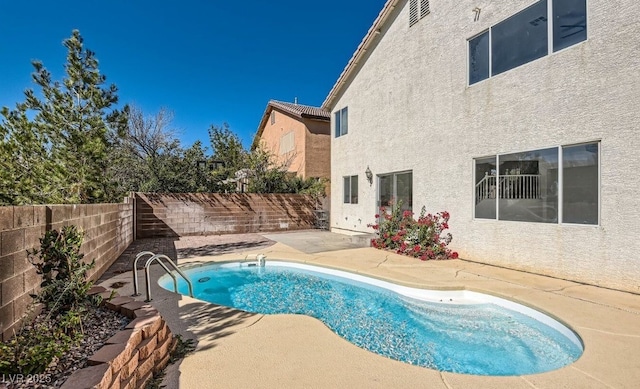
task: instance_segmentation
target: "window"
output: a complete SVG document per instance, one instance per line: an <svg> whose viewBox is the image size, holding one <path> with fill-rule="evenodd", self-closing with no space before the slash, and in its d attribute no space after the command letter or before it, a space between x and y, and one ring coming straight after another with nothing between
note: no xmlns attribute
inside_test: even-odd
<svg viewBox="0 0 640 389"><path fill-rule="evenodd" d="M344 203L358 204L358 175L353 176L348 176L344 177Z"/></svg>
<svg viewBox="0 0 640 389"><path fill-rule="evenodd" d="M409 5L409 22L410 27L417 23L421 19L430 13L429 4L429 0L410 0Z"/></svg>
<svg viewBox="0 0 640 389"><path fill-rule="evenodd" d="M272 111L270 115L270 119L271 125L274 125L275 123L275 111Z"/></svg>
<svg viewBox="0 0 640 389"><path fill-rule="evenodd" d="M541 1L535 4L491 28L491 74L496 75L544 56L548 54L547 1Z"/></svg>
<svg viewBox="0 0 640 389"><path fill-rule="evenodd" d="M555 0L552 5L553 9L553 50L557 51L583 41L587 39L586 22L586 0L565 0L561 1Z"/></svg>
<svg viewBox="0 0 640 389"><path fill-rule="evenodd" d="M340 110L335 112L334 115L335 121L334 119L335 125L335 138L339 137L348 133L348 107L345 107Z"/></svg>
<svg viewBox="0 0 640 389"><path fill-rule="evenodd" d="M554 52L586 40L586 0L541 0L531 6L492 27L488 31L468 40L469 54L469 85L473 84L545 56L550 53L549 42L550 35ZM548 20L548 3L551 3L552 22Z"/></svg>
<svg viewBox="0 0 640 389"><path fill-rule="evenodd" d="M489 77L489 32L487 31L469 41L469 84L473 84Z"/></svg>
<svg viewBox="0 0 640 389"><path fill-rule="evenodd" d="M599 144L595 143L580 145L562 147L562 175L563 179L562 192L563 196L562 209L562 221L566 223L589 224L598 224L599 173Z"/></svg>
<svg viewBox="0 0 640 389"><path fill-rule="evenodd" d="M279 155L283 155L294 150L295 146L295 143L294 132L292 131L289 132L281 136L279 147Z"/></svg>
<svg viewBox="0 0 640 389"><path fill-rule="evenodd" d="M475 218L550 223L598 224L599 216L599 142L558 147L508 154L475 159Z"/></svg>
<svg viewBox="0 0 640 389"><path fill-rule="evenodd" d="M544 149L498 156L498 191L500 195L498 199L498 214L500 220L554 223L558 222L558 148Z"/></svg>
<svg viewBox="0 0 640 389"><path fill-rule="evenodd" d="M389 207L398 201L402 202L401 207L402 210L412 210L412 194L413 190L412 185L412 171L404 172L384 174L378 176L379 190L378 201L378 205L382 207Z"/></svg>

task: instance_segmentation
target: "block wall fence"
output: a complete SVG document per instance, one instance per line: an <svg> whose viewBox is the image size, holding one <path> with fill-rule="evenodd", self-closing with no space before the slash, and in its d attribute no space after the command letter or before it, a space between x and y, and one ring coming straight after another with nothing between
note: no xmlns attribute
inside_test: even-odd
<svg viewBox="0 0 640 389"><path fill-rule="evenodd" d="M96 265L89 273L89 278L96 281L106 270L133 241L134 235L133 198L126 198L123 203L109 204L74 205L49 205L0 207L0 334L3 341L11 337L20 319L26 311L31 300L30 295L38 290L42 278L36 272L35 267L29 262L26 251L40 247L40 239L47 230L59 229L67 225L77 225L84 233L84 239L81 251L88 261L95 259Z"/></svg>
<svg viewBox="0 0 640 389"><path fill-rule="evenodd" d="M81 251L87 261L96 259L96 265L89 275L92 280L97 280L136 238L175 237L194 235L282 231L313 228L315 203L311 196L288 194L147 194L138 193L124 199L124 203L114 204L71 205L48 205L0 207L0 340L5 341L11 337L32 300L30 294L37 292L41 279L27 257L27 251L41 246L39 240L47 230L58 229L66 225L76 225L85 233Z"/></svg>
<svg viewBox="0 0 640 389"><path fill-rule="evenodd" d="M136 193L136 238L161 237L177 237L181 236L265 232L307 229L314 228L314 219L315 200L310 196L294 194L231 194L206 193L188 194L148 194Z"/></svg>

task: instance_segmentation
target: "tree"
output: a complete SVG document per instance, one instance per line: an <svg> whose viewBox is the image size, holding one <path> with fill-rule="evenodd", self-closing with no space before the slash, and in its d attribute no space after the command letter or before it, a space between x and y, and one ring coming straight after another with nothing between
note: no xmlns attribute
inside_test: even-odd
<svg viewBox="0 0 640 389"><path fill-rule="evenodd" d="M179 142L175 137L175 131L169 127L173 117L171 112L163 108L154 116L147 116L137 107L133 106L129 108L127 127L121 128L118 138L114 139L116 152L112 156L112 169L117 182L123 191L134 191L159 192L166 183L166 165L181 154Z"/></svg>
<svg viewBox="0 0 640 389"><path fill-rule="evenodd" d="M228 182L236 179L236 173L244 169L248 168L248 152L244 149L240 138L230 130L228 123L224 123L221 127L211 125L209 129L209 136L214 160L223 162L223 165L214 170L211 177L212 185L212 191L221 192L235 191L236 187L235 182Z"/></svg>
<svg viewBox="0 0 640 389"><path fill-rule="evenodd" d="M38 131L28 118L25 103L17 104L15 111L4 107L0 113L3 119L0 123L0 205L16 205L32 203L55 203L64 201L54 183L61 181L61 173L56 165L52 162L50 150L46 146L48 142L48 137Z"/></svg>
<svg viewBox="0 0 640 389"><path fill-rule="evenodd" d="M199 140L186 150L181 147L180 142L176 137L176 131L171 128L172 113L163 108L154 116L146 116L139 108L132 106L129 111L129 122L127 127L123 129L117 142L112 164L116 180L123 191L160 192L201 192L209 190L209 175L207 171L198 168L198 161L206 161L206 151Z"/></svg>
<svg viewBox="0 0 640 389"><path fill-rule="evenodd" d="M224 162L224 166L213 171L211 181L215 192L234 192L237 187L236 181L239 175L247 179L245 190L252 193L295 193L312 194L315 198L324 197L325 193L326 180L320 180L313 178L304 179L287 171L287 166L291 163L290 159L281 161L270 151L265 149L261 143L250 151L244 149L238 136L230 130L229 126L225 123L222 127L211 126L209 130L210 140L214 155L212 159ZM289 158L295 158L292 154Z"/></svg>
<svg viewBox="0 0 640 389"><path fill-rule="evenodd" d="M52 81L50 73L40 61L32 61L35 71L32 76L33 80L40 89L39 96L30 88L25 91L25 102L17 104L13 111L5 107L2 111L0 155L3 159L3 170L0 174L2 201L11 204L40 203L91 203L117 200L121 193L117 193L108 164L112 146L110 139L126 125L127 109L119 110L113 108L118 102L117 89L114 84L106 85L106 76L100 73L95 53L85 48L79 31L74 30L70 38L64 40L63 44L67 49L67 61L65 65L65 78L61 81Z"/></svg>

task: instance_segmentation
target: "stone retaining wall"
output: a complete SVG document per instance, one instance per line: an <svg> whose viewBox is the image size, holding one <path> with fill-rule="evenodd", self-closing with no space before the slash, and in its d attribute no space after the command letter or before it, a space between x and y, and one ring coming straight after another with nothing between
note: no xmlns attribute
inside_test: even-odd
<svg viewBox="0 0 640 389"><path fill-rule="evenodd" d="M311 196L295 194L255 194L245 193L223 194L217 193L171 194L136 193L136 238L171 237L178 237L182 236L264 232L307 229L314 228L316 202Z"/></svg>
<svg viewBox="0 0 640 389"><path fill-rule="evenodd" d="M170 358L170 354L175 348L177 343L168 326L157 310L146 303L127 297L121 297L116 294L114 298L104 303L105 307L121 313L133 320L126 327L107 340L106 344L87 360L88 367L76 371L62 384L62 389L82 389L86 388L105 389L119 389L144 388L152 377L166 367ZM90 294L99 294L105 297L111 296L111 292L102 287L97 286L91 289Z"/></svg>
<svg viewBox="0 0 640 389"><path fill-rule="evenodd" d="M28 260L26 251L40 247L39 240L47 230L58 229L66 225L77 225L84 233L84 240L80 251L85 254L85 261L96 260L96 266L89 273L90 279L95 280L104 272L133 241L133 226L134 222L132 198L127 198L124 203L116 204L70 205L49 205L0 207L0 340L5 341L11 337L18 322L26 311L31 300L30 294L37 293L41 279L34 267Z"/></svg>

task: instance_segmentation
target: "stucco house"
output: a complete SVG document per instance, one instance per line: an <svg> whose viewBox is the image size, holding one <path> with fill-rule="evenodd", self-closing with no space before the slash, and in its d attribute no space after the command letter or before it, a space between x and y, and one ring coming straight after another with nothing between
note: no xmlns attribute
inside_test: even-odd
<svg viewBox="0 0 640 389"><path fill-rule="evenodd" d="M330 179L330 113L319 108L301 104L270 100L262 117L252 144L252 150L260 144L277 158L278 162L286 165L288 171L304 178L314 177Z"/></svg>
<svg viewBox="0 0 640 389"><path fill-rule="evenodd" d="M332 113L331 168L332 183L331 230L338 232L374 232L368 227L379 207L396 198L417 214L424 205L429 212L448 211L451 215L452 248L465 259L640 293L640 187L639 128L640 114L640 24L636 19L640 3L630 0L607 2L580 0L521 0L507 1L388 0L321 106Z"/></svg>

